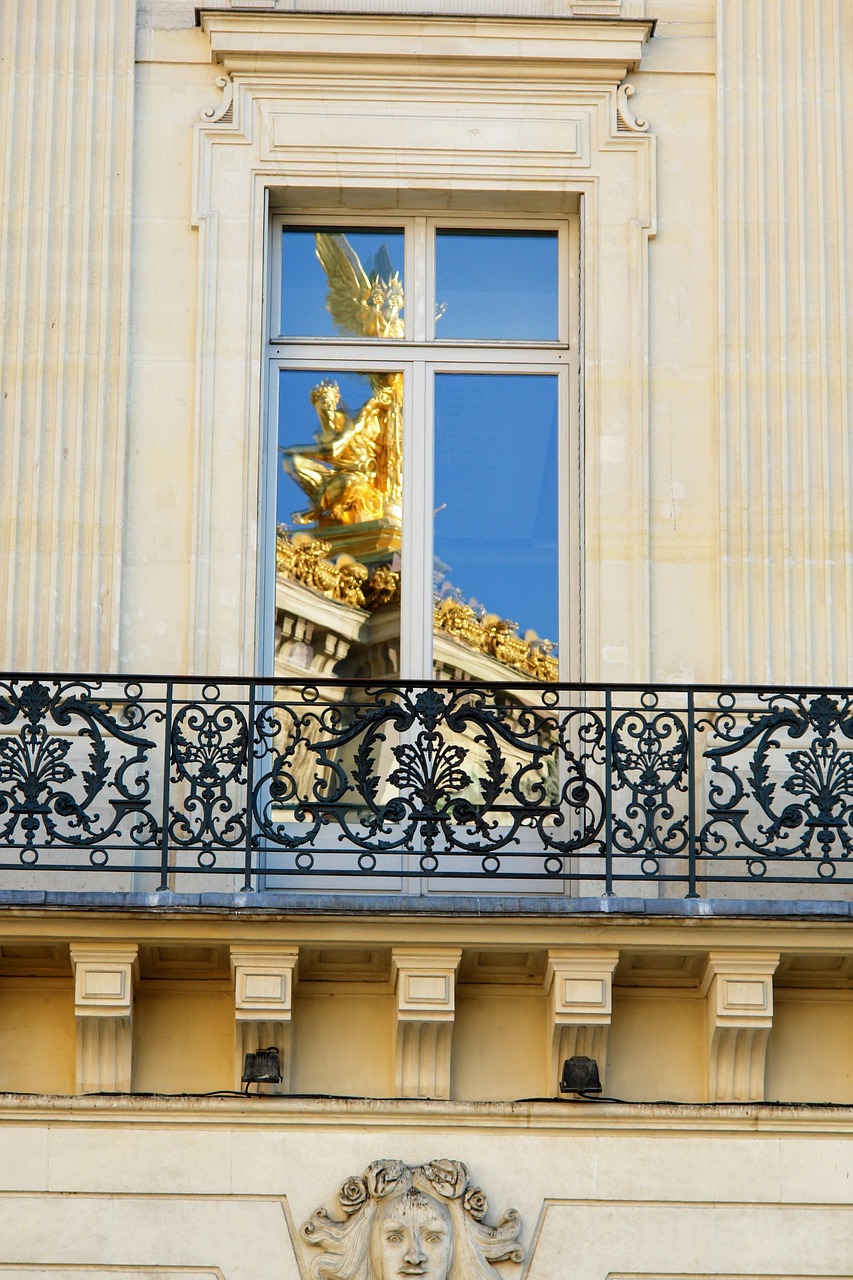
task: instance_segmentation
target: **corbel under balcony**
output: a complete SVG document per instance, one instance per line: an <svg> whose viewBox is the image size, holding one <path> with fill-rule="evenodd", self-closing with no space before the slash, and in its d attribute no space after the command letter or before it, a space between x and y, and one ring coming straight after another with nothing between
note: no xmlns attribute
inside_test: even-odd
<svg viewBox="0 0 853 1280"><path fill-rule="evenodd" d="M773 1018L773 976L779 964L779 953L760 952L711 951L708 958L700 989L707 1003L708 1097L709 1102L747 1102L764 1100L766 1051Z"/></svg>
<svg viewBox="0 0 853 1280"><path fill-rule="evenodd" d="M75 981L76 1060L75 1092L79 1094L101 1092L130 1092L132 1072L132 1020L134 987L138 979L138 948L135 944L123 946L88 944L71 944L70 951Z"/></svg>
<svg viewBox="0 0 853 1280"><path fill-rule="evenodd" d="M545 990L549 994L552 1030L548 1065L550 1090L558 1095L562 1064L567 1059L578 1055L592 1058L597 1062L601 1083L604 1088L607 1062L607 1041L612 1015L612 980L619 958L619 951L595 949L550 949L546 959Z"/></svg>
<svg viewBox="0 0 853 1280"><path fill-rule="evenodd" d="M290 1090L292 1050L292 998L298 975L298 948L242 947L231 947L231 964L235 989L235 1088L240 1089L245 1055L276 1047L280 1058L282 1079L280 1084L258 1085L258 1091L287 1094Z"/></svg>
<svg viewBox="0 0 853 1280"><path fill-rule="evenodd" d="M441 948L421 949L393 948L392 953L392 974L396 995L396 1015L395 1092L397 1097L445 1099L450 1098L450 1073L452 1037L455 1014L455 993L456 975L462 955L461 948Z"/></svg>

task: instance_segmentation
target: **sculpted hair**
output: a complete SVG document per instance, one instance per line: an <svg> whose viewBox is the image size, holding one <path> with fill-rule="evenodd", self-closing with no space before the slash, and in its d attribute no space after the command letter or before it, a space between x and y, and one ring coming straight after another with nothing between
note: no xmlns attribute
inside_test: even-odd
<svg viewBox="0 0 853 1280"><path fill-rule="evenodd" d="M313 1245L320 1246L324 1251L310 1260L309 1269L310 1280L369 1280L369 1246L373 1221L376 1215L377 1201L368 1199L348 1218L342 1222L334 1221L322 1208L316 1211L302 1229L303 1236Z"/></svg>

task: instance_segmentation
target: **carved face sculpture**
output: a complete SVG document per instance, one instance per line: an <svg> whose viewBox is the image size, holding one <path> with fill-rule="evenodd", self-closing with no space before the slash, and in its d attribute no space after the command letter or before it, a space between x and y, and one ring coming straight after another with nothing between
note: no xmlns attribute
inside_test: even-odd
<svg viewBox="0 0 853 1280"><path fill-rule="evenodd" d="M452 1230L448 1209L436 1199L412 1188L405 1195L392 1198L380 1205L373 1223L370 1244L370 1280L400 1280L404 1277L419 1277L423 1280L447 1280L452 1257Z"/></svg>

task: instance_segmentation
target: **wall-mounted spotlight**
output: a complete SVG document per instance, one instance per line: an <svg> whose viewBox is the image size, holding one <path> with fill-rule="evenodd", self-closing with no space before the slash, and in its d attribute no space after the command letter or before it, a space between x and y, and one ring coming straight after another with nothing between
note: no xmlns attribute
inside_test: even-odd
<svg viewBox="0 0 853 1280"><path fill-rule="evenodd" d="M589 1094L601 1094L602 1088L597 1064L594 1059L584 1056L576 1056L564 1061L560 1083L560 1093L570 1093L582 1096Z"/></svg>
<svg viewBox="0 0 853 1280"><path fill-rule="evenodd" d="M248 1095L250 1083L281 1083L282 1079L280 1055L278 1048L273 1047L253 1053L246 1053L244 1061L244 1070L242 1076L242 1082L247 1086L245 1091Z"/></svg>

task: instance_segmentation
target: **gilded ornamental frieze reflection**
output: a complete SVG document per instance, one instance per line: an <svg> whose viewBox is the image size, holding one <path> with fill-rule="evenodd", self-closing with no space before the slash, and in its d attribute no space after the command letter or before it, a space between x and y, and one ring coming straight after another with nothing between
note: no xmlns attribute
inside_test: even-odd
<svg viewBox="0 0 853 1280"><path fill-rule="evenodd" d="M331 560L332 543L301 532L292 533L280 528L277 535L276 570L281 578L295 582L353 609L371 611L400 603L400 574L382 563L368 568L345 553ZM433 623L436 630L497 661L519 674L540 682L552 682L558 680L558 663L551 643L529 634L525 637L518 636L516 623L473 608L450 594L434 601Z"/></svg>

